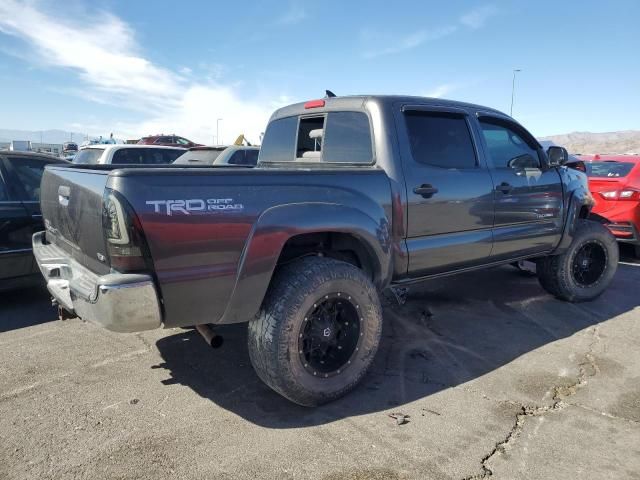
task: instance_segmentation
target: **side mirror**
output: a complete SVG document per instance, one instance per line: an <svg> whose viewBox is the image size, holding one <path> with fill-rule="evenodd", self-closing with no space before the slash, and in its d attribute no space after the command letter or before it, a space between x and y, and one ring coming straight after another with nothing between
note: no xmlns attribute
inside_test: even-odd
<svg viewBox="0 0 640 480"><path fill-rule="evenodd" d="M549 161L549 166L554 167L561 166L568 162L569 158L567 150L565 148L558 146L550 146L547 150L547 154Z"/></svg>

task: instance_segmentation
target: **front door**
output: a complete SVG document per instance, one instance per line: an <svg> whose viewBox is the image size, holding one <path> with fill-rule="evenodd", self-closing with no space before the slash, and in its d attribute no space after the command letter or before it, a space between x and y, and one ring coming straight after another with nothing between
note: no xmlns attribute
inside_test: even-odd
<svg viewBox="0 0 640 480"><path fill-rule="evenodd" d="M418 277L456 268L469 266L485 262L490 253L492 247L493 205L493 186L490 175L476 147L478 140L474 137L466 111L453 108L418 106L404 106L399 117L400 146L408 198L407 243L409 254L409 276Z"/></svg>
<svg viewBox="0 0 640 480"><path fill-rule="evenodd" d="M551 250L558 243L562 230L563 197L561 179L556 169L546 167L544 155L537 141L522 127L509 119L488 115L481 115L478 119L484 147L495 186L495 210L493 260L513 258Z"/></svg>

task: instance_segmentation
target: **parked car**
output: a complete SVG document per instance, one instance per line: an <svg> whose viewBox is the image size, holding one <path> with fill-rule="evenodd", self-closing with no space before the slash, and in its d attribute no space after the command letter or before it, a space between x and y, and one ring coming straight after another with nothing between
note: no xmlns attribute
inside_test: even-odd
<svg viewBox="0 0 640 480"><path fill-rule="evenodd" d="M619 241L634 245L636 257L640 258L640 155L581 155L580 159L584 161L586 168L586 173L589 178L589 186L595 200L595 205L592 211L592 215L597 215L605 225L609 228Z"/></svg>
<svg viewBox="0 0 640 480"><path fill-rule="evenodd" d="M184 165L192 164L195 165L212 165L217 157L228 147L225 146L200 146L191 148L176 159L174 163Z"/></svg>
<svg viewBox="0 0 640 480"><path fill-rule="evenodd" d="M77 152L78 150L78 144L74 142L65 142L63 145L63 152L67 153L68 152Z"/></svg>
<svg viewBox="0 0 640 480"><path fill-rule="evenodd" d="M42 281L41 275L32 255L31 236L44 228L39 204L40 190L40 182L45 165L67 163L62 160L46 155L28 152L0 151L0 290L16 288Z"/></svg>
<svg viewBox="0 0 640 480"><path fill-rule="evenodd" d="M541 287L562 300L576 302L594 299L609 286L618 265L617 241L602 224L586 220L593 204L584 173L563 166L569 155L562 147L550 147L546 152L526 129L503 113L486 107L438 99L396 96L331 97L277 109L267 126L256 169L211 168L194 170L182 168L47 168L43 181L42 206L48 230L33 236L34 251L50 291L66 315L77 315L114 331L132 332L161 327L194 326L213 347L221 342L210 324L248 323L248 354L259 377L274 390L294 402L311 407L345 395L363 378L378 349L383 322L378 292L435 277L529 259L535 260Z"/></svg>
<svg viewBox="0 0 640 480"><path fill-rule="evenodd" d="M178 136L174 135L166 135L162 134L160 135L156 135L144 137L140 139L137 143L143 145L159 145L180 147L187 148L195 147L204 145L193 142L183 137Z"/></svg>
<svg viewBox="0 0 640 480"><path fill-rule="evenodd" d="M171 164L181 155L187 150L182 148L152 145L154 146L119 144L112 145L106 144L97 144L82 147L73 159L73 164L117 164L121 165L125 164L130 165L134 164L157 165Z"/></svg>
<svg viewBox="0 0 640 480"><path fill-rule="evenodd" d="M190 165L224 165L247 166L256 166L258 159L259 147L251 146L244 146L232 145L221 150L217 147L195 147L176 159L175 164Z"/></svg>

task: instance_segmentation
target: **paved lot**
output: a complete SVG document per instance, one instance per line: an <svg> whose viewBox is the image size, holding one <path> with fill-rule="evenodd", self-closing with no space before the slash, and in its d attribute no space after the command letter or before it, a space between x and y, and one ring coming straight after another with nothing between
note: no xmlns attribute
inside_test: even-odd
<svg viewBox="0 0 640 480"><path fill-rule="evenodd" d="M457 479L490 477L498 479L640 479L640 263L626 260L609 291L594 303L571 305L545 295L535 280L506 267L427 283L413 290L402 308L389 303L385 308L384 340L372 372L356 392L328 406L311 410L294 406L265 387L253 372L248 359L244 326L222 327L226 345L212 352L195 332L186 330L153 331L134 335L114 334L77 320L57 322L46 293L39 289L0 295L0 479L71 478L326 479ZM410 416L403 426L387 415L396 411Z"/></svg>

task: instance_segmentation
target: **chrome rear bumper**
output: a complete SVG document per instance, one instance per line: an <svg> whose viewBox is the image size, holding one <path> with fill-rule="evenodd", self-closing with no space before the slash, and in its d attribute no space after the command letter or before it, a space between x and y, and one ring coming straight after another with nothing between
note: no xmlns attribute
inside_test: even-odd
<svg viewBox="0 0 640 480"><path fill-rule="evenodd" d="M47 283L47 287L60 306L81 318L98 324L107 329L118 332L136 332L161 327L161 316L159 300L151 276L143 274L110 274L99 276L89 270L70 257L61 249L55 245L45 243L45 232L40 232L33 235L33 253L40 269Z"/></svg>

